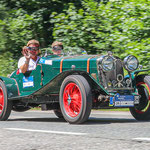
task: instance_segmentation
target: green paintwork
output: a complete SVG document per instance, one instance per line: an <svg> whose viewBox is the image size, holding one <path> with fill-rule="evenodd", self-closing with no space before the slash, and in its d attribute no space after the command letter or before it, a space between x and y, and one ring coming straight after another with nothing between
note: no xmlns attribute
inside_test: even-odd
<svg viewBox="0 0 150 150"><path fill-rule="evenodd" d="M41 65L37 65L36 69L31 72L29 72L25 74L23 74L21 73L17 75L16 72L16 70L11 76L12 79L13 77L16 81L18 85L19 89L20 96L27 96L33 93L37 90L39 90L42 86L40 85L42 77L41 76ZM23 77L30 77L28 76L33 77L33 86L31 87L24 88L23 85Z"/></svg>
<svg viewBox="0 0 150 150"><path fill-rule="evenodd" d="M100 84L98 75L97 66L97 59L101 56L99 55L89 55L69 56L61 56L51 55L46 57L42 57L39 61L35 70L28 72L25 74L19 73L21 74L16 74L17 70L13 73L12 74L10 78L2 77L0 77L4 82L6 86L8 93L8 95L9 99L13 99L20 98L32 95L56 94L58 94L60 89L61 84L66 76L70 75L76 72L82 72L86 74L99 86L101 90L102 90L107 94L109 94L107 90L105 90L103 86ZM32 85L27 85L23 82L23 78L32 80L30 83ZM89 74L87 71L87 63L89 58L90 58L89 65ZM62 71L60 70L61 64L62 61ZM133 77L136 72L136 71L132 73ZM95 78L91 75L95 73ZM145 70L140 70L143 71ZM28 81L29 84L29 80Z"/></svg>
<svg viewBox="0 0 150 150"><path fill-rule="evenodd" d="M146 72L150 70L150 69L140 69L142 70L137 70L131 73L132 78L134 81L135 75L137 75L138 73L145 72Z"/></svg>
<svg viewBox="0 0 150 150"><path fill-rule="evenodd" d="M74 71L80 71L87 72L87 60L94 55L82 55L80 56L75 56L57 57L52 57L50 56L45 58L41 58L40 62L43 61L42 66L42 70L44 74L43 83L43 85L45 85L47 84L56 77L58 78L59 82L63 82L59 80L61 80L61 74L67 72L71 72L70 73ZM96 65L97 58L100 56L96 56L95 58L90 59L90 63L89 65L90 67L89 76L107 93L103 87L99 84L99 81L97 69L97 63ZM57 94L59 92L60 84L55 82L54 80L55 88L55 93L57 90ZM97 80L96 80L90 75L93 73L95 73L97 78ZM60 64L62 59L63 59L62 68L62 73L60 71ZM47 65L43 63L48 63L52 65ZM75 68L72 68L72 66L75 66ZM48 91L51 92L52 90ZM46 61L48 62L43 62Z"/></svg>
<svg viewBox="0 0 150 150"><path fill-rule="evenodd" d="M13 79L5 77L0 76L0 80L1 80L5 83L8 95L8 98L15 97L19 96L19 91L17 83L15 79Z"/></svg>
<svg viewBox="0 0 150 150"><path fill-rule="evenodd" d="M12 81L16 80L18 88L19 88L19 95L14 94L9 98L17 97L15 96L21 97L28 96L35 93L36 94L44 94L59 93L60 86L62 82L66 75L71 74L72 74L72 72L78 71L87 72L87 62L90 57L94 57L92 55L88 55L72 56L61 57L53 55L45 57L43 57L40 59L38 64L36 68L36 70L34 70L25 74L20 73L20 74L17 75L16 72L18 71L16 71L9 77L14 79ZM96 61L99 56L95 56L95 57L90 59L89 68L90 68L89 73L90 78L95 82L107 93L107 92L99 83L97 68L97 64ZM23 87L23 78L25 77L33 77L33 86L29 87ZM61 61L63 58L62 68L62 72L60 72L60 67ZM96 74L97 79L94 79L91 75L92 73ZM4 82L6 79L6 81L10 78L3 78ZM74 64L75 68L71 68ZM6 87L8 82L6 82L5 81ZM16 86L16 83L14 83L14 86Z"/></svg>
<svg viewBox="0 0 150 150"><path fill-rule="evenodd" d="M149 71L150 69L138 69L140 70L136 70L132 72L131 73L132 85L135 90L136 93L137 91L136 86L135 77L140 73ZM130 76L128 75L127 74L125 78L128 78Z"/></svg>

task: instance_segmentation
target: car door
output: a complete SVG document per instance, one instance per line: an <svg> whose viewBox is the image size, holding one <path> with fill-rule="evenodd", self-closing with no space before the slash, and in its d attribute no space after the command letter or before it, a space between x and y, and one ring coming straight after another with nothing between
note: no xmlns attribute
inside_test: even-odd
<svg viewBox="0 0 150 150"><path fill-rule="evenodd" d="M42 87L42 66L39 64L38 64L35 70L29 71L28 70L25 74L21 73L17 74L16 72L16 75L14 77L18 84L20 95L21 96L26 96L31 94L38 90Z"/></svg>

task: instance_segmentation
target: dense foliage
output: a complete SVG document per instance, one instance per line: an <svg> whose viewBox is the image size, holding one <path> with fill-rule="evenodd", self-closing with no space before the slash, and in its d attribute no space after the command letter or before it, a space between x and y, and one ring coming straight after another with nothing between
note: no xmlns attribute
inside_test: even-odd
<svg viewBox="0 0 150 150"><path fill-rule="evenodd" d="M1 0L0 3L0 57L0 62L4 62L0 64L0 68L1 70L0 75L4 75L6 76L8 72L11 72L16 68L17 61L21 55L21 51L23 46L26 45L27 41L31 39L36 39L40 41L41 47L41 48L45 48L50 46L53 41L52 33L53 25L50 21L50 16L55 10L58 13L62 12L63 10L68 8L68 2L74 2L76 7L80 7L81 5L81 1L79 0L26 0ZM5 72L5 66L12 66L11 61L9 61L10 57L13 57L12 61L14 61L14 67L7 67L7 72ZM5 64L7 65L2 65Z"/></svg>
<svg viewBox="0 0 150 150"><path fill-rule="evenodd" d="M141 63L148 68L148 64L150 55L149 49L150 49L150 1L148 0L110 0L108 3L107 0L99 1L101 0L30 0L1 0L0 5L0 70L1 70L0 74L5 76L16 68L17 61L21 55L21 49L27 42L29 40L34 38L40 41L41 44L41 48L49 48L51 44L55 39L63 42L66 51L71 49L72 51L79 47L86 49L91 54L99 53L108 51L112 51L123 58L129 54L133 54L138 57Z"/></svg>
<svg viewBox="0 0 150 150"><path fill-rule="evenodd" d="M109 51L113 51L117 55L124 57L128 54L132 54L138 57L140 61L144 66L148 66L150 54L149 50L150 48L150 1L146 0L118 0L106 3L107 4L101 3L97 3L92 0L85 0L82 4L82 9L77 10L73 3L70 5L69 9L60 14L54 13L51 16L51 22L55 24L53 35L56 39L60 39L64 42L66 46L79 46L85 48L88 52L93 54L98 53Z"/></svg>

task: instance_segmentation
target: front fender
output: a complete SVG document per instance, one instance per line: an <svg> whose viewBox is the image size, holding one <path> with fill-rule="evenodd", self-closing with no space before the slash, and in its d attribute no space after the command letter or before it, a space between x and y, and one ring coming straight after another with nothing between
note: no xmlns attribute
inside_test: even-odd
<svg viewBox="0 0 150 150"><path fill-rule="evenodd" d="M142 72L146 72L149 71L150 69L145 69L141 70L137 70L131 73L133 81L135 79L138 74ZM144 73L146 74L148 73Z"/></svg>
<svg viewBox="0 0 150 150"><path fill-rule="evenodd" d="M131 72L130 76L129 74L124 77L127 78L131 77L133 81L134 80L135 80L136 77L139 73L144 72L150 71L150 69L145 69L141 70L137 70L133 72Z"/></svg>
<svg viewBox="0 0 150 150"><path fill-rule="evenodd" d="M137 70L133 72L130 73L130 76L129 74L124 77L126 78L124 79L129 78L132 80L132 85L135 90L136 93L136 79L139 75L138 74L142 72L146 72L143 74L141 75L143 75L147 74L147 70L148 72L150 69L144 69L142 70Z"/></svg>
<svg viewBox="0 0 150 150"><path fill-rule="evenodd" d="M8 99L10 99L16 97L20 95L19 92L18 84L17 84L16 80L12 78L4 77L0 76L0 81L1 79L4 83L6 87L7 91Z"/></svg>

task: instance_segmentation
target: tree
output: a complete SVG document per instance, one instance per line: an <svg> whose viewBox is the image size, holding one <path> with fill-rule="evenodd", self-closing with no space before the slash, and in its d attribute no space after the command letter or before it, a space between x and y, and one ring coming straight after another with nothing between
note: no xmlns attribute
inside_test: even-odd
<svg viewBox="0 0 150 150"><path fill-rule="evenodd" d="M36 39L40 41L41 48L45 48L50 46L53 41L52 33L53 25L49 20L49 17L54 10L58 12L58 13L62 12L63 9L67 9L68 7L68 2L75 2L75 7L80 7L81 1L79 0L35 0L25 0L27 1L21 0L1 0L0 5L0 51L1 61L7 63L6 65L9 66L9 65L8 61L4 61L10 59L10 55L16 63L21 55L21 51L23 46L26 45L27 41L31 39ZM2 63L1 62L0 67L2 70L5 70L5 65ZM13 67L7 67L8 72L12 72ZM6 76L3 71L2 72L1 70L0 75L4 75Z"/></svg>
<svg viewBox="0 0 150 150"><path fill-rule="evenodd" d="M108 51L112 51L119 56L124 57L129 54L133 54L138 57L141 62L144 66L148 67L148 64L150 55L149 51L150 47L150 40L149 36L150 32L149 26L150 22L149 13L150 15L150 1L144 0L132 0L112 1L105 3L101 2L99 3L92 0L83 0L81 9L77 10L73 3L68 4L70 5L69 9L60 14L54 12L51 16L51 22L55 24L53 31L53 35L55 39L59 39L64 42L66 46L75 46L82 47L92 54L104 52Z"/></svg>

